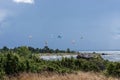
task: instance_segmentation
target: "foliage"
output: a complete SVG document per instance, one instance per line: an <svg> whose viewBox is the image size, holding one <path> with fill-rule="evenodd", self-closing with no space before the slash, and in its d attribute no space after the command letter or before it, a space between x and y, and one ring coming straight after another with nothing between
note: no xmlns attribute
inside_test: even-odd
<svg viewBox="0 0 120 80"><path fill-rule="evenodd" d="M105 71L105 74L119 77L120 75L120 63L118 62L110 62L102 59L100 55L93 57L95 58L86 59L82 58L76 59L72 57L70 58L62 58L62 60L50 61L52 60L43 60L39 58L40 57L35 54L36 51L39 52L39 49L36 50L33 48L23 46L21 47L16 48L12 49L9 49L5 47L2 50L1 48L0 59L0 79L4 78L4 75L10 75L17 74L22 72L26 72L39 73L46 71L60 73L70 73L74 71L89 71L100 72ZM43 51L47 52L51 51L50 50L54 52L55 51L53 50L52 50L47 47L45 47ZM59 49L56 50L56 53L59 52ZM67 48L67 52L70 52L69 48L68 50ZM41 50L42 52L42 49Z"/></svg>
<svg viewBox="0 0 120 80"><path fill-rule="evenodd" d="M120 63L118 62L110 62L107 64L106 73L107 75L116 76L116 77L120 77Z"/></svg>
<svg viewBox="0 0 120 80"><path fill-rule="evenodd" d="M53 50L55 49L51 49L47 46L42 47L44 48L34 48L30 46L26 47L27 46L16 47L12 49L9 48L5 46L1 49L0 48L0 52L4 53L2 52L8 52L9 51L14 52L23 53L23 54L26 53L30 53L26 51L30 51L32 53L76 53L76 52L71 50L68 48L65 50L61 50L57 49ZM22 54L21 54L21 55L22 55Z"/></svg>

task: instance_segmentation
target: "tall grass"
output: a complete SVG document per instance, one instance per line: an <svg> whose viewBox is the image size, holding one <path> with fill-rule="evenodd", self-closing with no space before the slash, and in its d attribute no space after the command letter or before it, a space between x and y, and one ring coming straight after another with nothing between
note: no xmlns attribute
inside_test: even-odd
<svg viewBox="0 0 120 80"><path fill-rule="evenodd" d="M14 77L8 77L10 78L6 77L5 80L120 80L119 78L107 77L99 73L87 72L79 72L75 74L65 74L63 75L62 73L62 75L54 73L46 73L48 72L40 74L36 73L22 73L18 76Z"/></svg>

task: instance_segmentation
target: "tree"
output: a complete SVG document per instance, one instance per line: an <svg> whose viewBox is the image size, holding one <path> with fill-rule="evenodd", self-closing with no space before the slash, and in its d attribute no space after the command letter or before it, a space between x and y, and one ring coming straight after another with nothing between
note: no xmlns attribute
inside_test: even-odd
<svg viewBox="0 0 120 80"><path fill-rule="evenodd" d="M55 53L59 53L59 49L57 49L56 48Z"/></svg>
<svg viewBox="0 0 120 80"><path fill-rule="evenodd" d="M70 53L70 49L68 47L66 52L69 53Z"/></svg>
<svg viewBox="0 0 120 80"><path fill-rule="evenodd" d="M9 49L9 47L8 49L5 45L2 49L4 51L8 51Z"/></svg>
<svg viewBox="0 0 120 80"><path fill-rule="evenodd" d="M35 49L32 47L28 47L28 48L31 52L35 52Z"/></svg>
<svg viewBox="0 0 120 80"><path fill-rule="evenodd" d="M45 46L43 49L45 53L48 53L49 51L50 50L48 46Z"/></svg>
<svg viewBox="0 0 120 80"><path fill-rule="evenodd" d="M28 48L29 47L23 46L19 47L17 50L18 54L20 54L20 56L28 56L32 53L31 52Z"/></svg>

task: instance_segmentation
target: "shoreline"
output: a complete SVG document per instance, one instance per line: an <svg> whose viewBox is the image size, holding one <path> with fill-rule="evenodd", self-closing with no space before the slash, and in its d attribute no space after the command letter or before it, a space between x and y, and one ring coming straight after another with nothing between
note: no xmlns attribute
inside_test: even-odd
<svg viewBox="0 0 120 80"><path fill-rule="evenodd" d="M118 62L120 61L120 54L117 53L114 53L112 54L112 53L96 53L96 52L92 52L92 53L44 53L44 54L43 53L36 54L41 57L42 56L42 58L47 58L47 60L50 60L50 59L52 60L53 59L53 60L56 60L62 58L62 57L71 58L72 57L76 58L77 57L77 55L83 54L82 55L87 55L90 54L90 55L100 55L104 60L109 60L109 61ZM46 60L46 59L45 60Z"/></svg>

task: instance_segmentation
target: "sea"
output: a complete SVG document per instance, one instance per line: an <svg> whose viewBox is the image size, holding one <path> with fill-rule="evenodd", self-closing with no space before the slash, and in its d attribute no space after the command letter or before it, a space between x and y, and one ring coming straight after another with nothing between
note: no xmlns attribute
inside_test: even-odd
<svg viewBox="0 0 120 80"><path fill-rule="evenodd" d="M115 62L120 62L120 51L79 51L79 52L84 54L85 53L93 53L93 52L97 54L103 54L103 53L108 55L101 55L104 60L107 60ZM72 57L76 58L77 55L66 55L62 56L58 55L54 55L50 56L41 56L39 57L45 60L61 60L63 56L64 57L71 58Z"/></svg>
<svg viewBox="0 0 120 80"><path fill-rule="evenodd" d="M94 53L102 54L103 53L108 55L101 55L103 59L115 62L120 62L120 51L80 51L78 52L85 53L91 53L96 52Z"/></svg>

